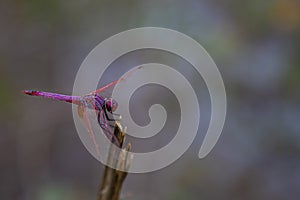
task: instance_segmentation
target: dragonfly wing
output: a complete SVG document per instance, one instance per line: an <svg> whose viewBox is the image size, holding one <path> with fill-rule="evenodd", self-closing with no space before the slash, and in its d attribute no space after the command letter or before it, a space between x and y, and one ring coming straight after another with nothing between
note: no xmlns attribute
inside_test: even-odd
<svg viewBox="0 0 300 200"><path fill-rule="evenodd" d="M80 118L83 119L88 129L88 131L95 147L97 155L100 156L99 147L95 137L94 131L93 131L90 119L89 119L86 109L86 107L85 107L81 105L82 106L78 106L78 113Z"/></svg>
<svg viewBox="0 0 300 200"><path fill-rule="evenodd" d="M123 77L108 84L103 87L100 88L90 93L91 94L99 93L103 92L109 88L110 88L121 82L125 80L129 77L135 72L140 69L142 69L142 66L139 67L127 73L127 75Z"/></svg>
<svg viewBox="0 0 300 200"><path fill-rule="evenodd" d="M98 89L90 93L91 94L93 94L98 93L96 94L102 93L107 90L107 89L112 87L116 85L118 83L122 81L122 79L121 79L114 81L106 85L105 86Z"/></svg>

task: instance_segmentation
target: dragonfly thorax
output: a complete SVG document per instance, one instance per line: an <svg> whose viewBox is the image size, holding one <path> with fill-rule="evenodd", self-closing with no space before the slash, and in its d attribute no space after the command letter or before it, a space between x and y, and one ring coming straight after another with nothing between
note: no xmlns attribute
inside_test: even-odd
<svg viewBox="0 0 300 200"><path fill-rule="evenodd" d="M101 96L97 94L92 94L94 95L87 95L83 97L83 104L87 107L91 109L99 110L104 109L105 109L109 112L113 112L117 109L118 105L118 104L114 99L110 98L104 98Z"/></svg>

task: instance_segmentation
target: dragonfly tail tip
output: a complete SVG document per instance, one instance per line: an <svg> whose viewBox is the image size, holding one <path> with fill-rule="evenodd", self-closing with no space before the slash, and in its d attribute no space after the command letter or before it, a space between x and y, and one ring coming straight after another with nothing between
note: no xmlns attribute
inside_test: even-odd
<svg viewBox="0 0 300 200"><path fill-rule="evenodd" d="M27 94L28 94L28 90L22 90L22 93Z"/></svg>
<svg viewBox="0 0 300 200"><path fill-rule="evenodd" d="M37 91L31 90L22 90L23 93L29 95L33 95L37 93Z"/></svg>

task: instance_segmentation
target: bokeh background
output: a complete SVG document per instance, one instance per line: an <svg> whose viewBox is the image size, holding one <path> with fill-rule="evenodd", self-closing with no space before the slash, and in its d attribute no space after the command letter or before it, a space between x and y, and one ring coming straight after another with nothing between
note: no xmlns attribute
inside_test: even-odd
<svg viewBox="0 0 300 200"><path fill-rule="evenodd" d="M123 190L123 199L143 199L147 200L164 199L176 200L183 199L195 200L202 199L300 199L300 187L300 67L300 2L296 0L248 0L244 1L234 0L221 1L213 0L170 0L154 1L140 0L106 1L30 0L26 1L10 0L0 0L0 166L0 199L7 200L19 199L58 200L95 199L103 171L103 166L91 156L82 144L76 132L72 118L71 105L53 101L29 97L22 94L21 89L40 89L71 94L75 76L80 64L86 56L98 43L115 34L128 29L145 26L156 26L170 28L187 34L202 44L215 61L224 79L228 97L228 113L224 130L219 141L213 151L204 160L199 160L197 156L203 137L200 133L186 154L170 166L159 171L145 174L130 174L126 180ZM181 67L182 62L167 55L163 60L170 63L178 69L185 72L187 77L196 83L206 84L188 69ZM119 76L120 69L112 67L102 84L107 83ZM127 67L144 60L131 55L126 61ZM170 138L161 133L161 138L151 140L159 146ZM147 116L147 110L140 105L137 115ZM154 87L148 97L157 96ZM143 98L147 105L154 99ZM207 99L207 93L204 89L203 99ZM201 106L209 108L209 103ZM168 105L168 99L162 99ZM207 123L208 115L203 120Z"/></svg>

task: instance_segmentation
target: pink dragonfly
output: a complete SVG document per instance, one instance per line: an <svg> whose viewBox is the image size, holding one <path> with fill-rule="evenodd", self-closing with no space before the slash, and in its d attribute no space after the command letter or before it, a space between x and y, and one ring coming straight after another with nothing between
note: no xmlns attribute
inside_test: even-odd
<svg viewBox="0 0 300 200"><path fill-rule="evenodd" d="M82 97L80 96L74 96L66 95L55 93L41 91L31 90L23 90L23 93L33 96L39 96L43 97L75 104L78 105L78 114L80 118L84 120L86 124L91 137L95 146L97 154L100 155L99 152L98 144L97 144L90 120L87 113L87 108L95 110L97 116L97 120L100 126L103 130L106 135L110 140L113 143L120 147L123 145L119 143L117 137L113 134L114 124L111 123L117 120L113 118L108 115L114 116L112 115L118 116L118 120L122 119L120 115L113 113L117 108L118 104L114 99L110 98L105 98L100 94L109 88L124 80L136 70L132 70L134 71L129 72L126 77L120 79L110 83L107 85ZM140 67L136 69L140 69Z"/></svg>

